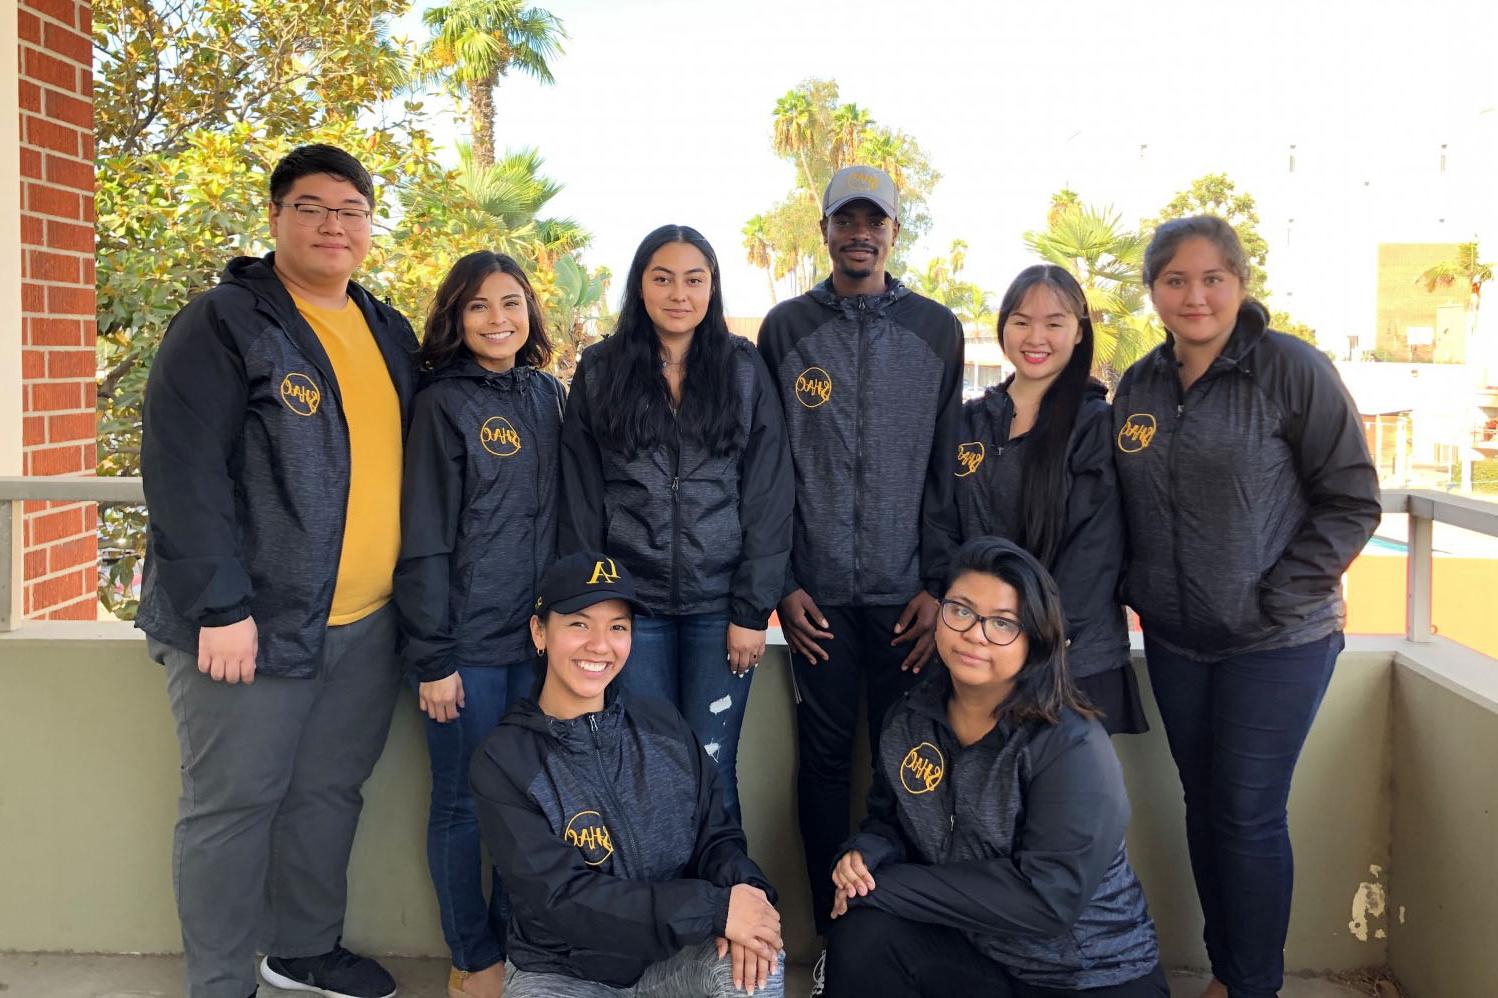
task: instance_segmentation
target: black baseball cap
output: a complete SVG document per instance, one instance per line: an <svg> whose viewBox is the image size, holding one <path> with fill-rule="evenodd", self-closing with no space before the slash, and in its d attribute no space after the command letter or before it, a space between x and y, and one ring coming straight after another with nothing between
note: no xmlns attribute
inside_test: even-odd
<svg viewBox="0 0 1498 998"><path fill-rule="evenodd" d="M622 599L639 612L649 612L637 597L632 577L627 569L611 557L599 552L585 551L566 556L553 563L544 573L533 609L539 614L547 610L560 613L575 613L597 603L611 599Z"/></svg>

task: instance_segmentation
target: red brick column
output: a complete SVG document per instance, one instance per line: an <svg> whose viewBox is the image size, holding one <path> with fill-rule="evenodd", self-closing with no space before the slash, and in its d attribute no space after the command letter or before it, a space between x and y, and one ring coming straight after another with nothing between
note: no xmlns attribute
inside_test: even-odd
<svg viewBox="0 0 1498 998"><path fill-rule="evenodd" d="M96 464L95 389L94 156L90 3L71 0L18 0L22 268L23 475L93 474ZM97 553L95 506L85 503L31 503L25 508L25 612L36 617L93 619L96 615Z"/></svg>

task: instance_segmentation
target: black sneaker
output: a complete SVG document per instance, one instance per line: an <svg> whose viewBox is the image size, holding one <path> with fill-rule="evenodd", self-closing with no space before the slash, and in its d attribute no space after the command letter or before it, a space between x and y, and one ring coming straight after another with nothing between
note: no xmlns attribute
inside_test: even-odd
<svg viewBox="0 0 1498 998"><path fill-rule="evenodd" d="M310 992L329 998L394 998L397 989L393 977L373 959L357 955L336 944L334 949L322 955L300 958L265 957L260 964L260 975L266 984L285 990Z"/></svg>

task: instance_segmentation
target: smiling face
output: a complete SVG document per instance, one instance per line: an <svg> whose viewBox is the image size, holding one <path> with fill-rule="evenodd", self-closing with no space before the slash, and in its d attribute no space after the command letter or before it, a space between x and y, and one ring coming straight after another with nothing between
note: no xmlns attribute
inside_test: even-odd
<svg viewBox="0 0 1498 998"><path fill-rule="evenodd" d="M1170 261L1163 266L1149 289L1152 302L1164 324L1182 346L1202 350L1221 350L1236 324L1238 312L1245 299L1243 281L1232 272L1222 251L1210 239L1196 236L1182 241Z"/></svg>
<svg viewBox="0 0 1498 998"><path fill-rule="evenodd" d="M476 295L462 307L463 343L479 364L490 371L503 372L513 368L518 353L527 341L529 334L528 311L524 291L518 281L511 275L501 271L490 274L481 284Z"/></svg>
<svg viewBox="0 0 1498 998"><path fill-rule="evenodd" d="M938 654L949 671L954 687L1000 703L1009 694L1028 654L1028 637L1022 632L1008 645L999 645L986 638L983 624L974 623L968 630L960 632L948 625L944 615L939 618L935 633ZM963 572L948 588L945 598L966 607L975 614L984 617L1002 617L1020 623L1020 596L1013 586L996 576L981 572Z"/></svg>
<svg viewBox="0 0 1498 998"><path fill-rule="evenodd" d="M541 697L542 710L553 716L567 718L602 709L605 690L627 660L631 650L633 617L629 605L619 598L599 601L575 613L551 612L544 621L533 615L531 622L532 639L537 648L545 652L547 669Z"/></svg>
<svg viewBox="0 0 1498 998"><path fill-rule="evenodd" d="M873 202L861 199L847 203L821 221L820 228L832 262L834 285L839 294L869 294L884 291L885 266L900 228L898 222L890 218Z"/></svg>
<svg viewBox="0 0 1498 998"><path fill-rule="evenodd" d="M1052 287L1044 283L1038 283L1029 289L1020 303L1006 318L1001 337L1003 351L1016 370L1016 379L1038 382L1043 386L1048 385L1057 378L1070 360L1075 348L1083 338L1078 316L1071 310Z"/></svg>
<svg viewBox="0 0 1498 998"><path fill-rule="evenodd" d="M669 242L657 249L645 268L641 289L644 307L658 335L664 338L678 337L692 333L705 317L712 291L711 263L698 248L687 242Z"/></svg>
<svg viewBox="0 0 1498 998"><path fill-rule="evenodd" d="M363 262L371 246L371 231L368 223L350 224L331 211L317 224L305 225L293 206L300 204L316 205L333 209L348 208L370 210L372 206L353 184L339 177L319 173L299 177L280 199L281 205L272 204L268 207L270 232L275 241L276 267L288 275L297 283L310 288L334 288L345 284Z"/></svg>

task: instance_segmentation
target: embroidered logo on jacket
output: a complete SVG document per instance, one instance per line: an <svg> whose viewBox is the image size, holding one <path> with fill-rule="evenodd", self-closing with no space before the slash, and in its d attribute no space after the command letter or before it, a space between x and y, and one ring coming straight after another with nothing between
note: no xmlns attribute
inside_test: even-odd
<svg viewBox="0 0 1498 998"><path fill-rule="evenodd" d="M612 584L619 581L619 573L616 564L612 558L608 558L595 563L595 568L587 584L596 585L601 583Z"/></svg>
<svg viewBox="0 0 1498 998"><path fill-rule="evenodd" d="M294 413L303 416L313 416L319 407L321 395L317 385L310 377L298 372L292 372L285 375L279 387L279 394L283 404Z"/></svg>
<svg viewBox="0 0 1498 998"><path fill-rule="evenodd" d="M508 420L501 416L494 416L487 419L480 429L480 442L485 450L496 457L507 457L512 456L521 450L521 440L518 432Z"/></svg>
<svg viewBox="0 0 1498 998"><path fill-rule="evenodd" d="M794 388L797 400L806 408L816 408L829 401L832 390L832 380L829 373L818 367L813 366L808 368L797 377Z"/></svg>
<svg viewBox="0 0 1498 998"><path fill-rule="evenodd" d="M577 847L582 854L586 864L590 866L598 866L607 861L613 852L611 835L598 811L588 810L574 815L568 822L563 834L564 841L568 844Z"/></svg>
<svg viewBox="0 0 1498 998"><path fill-rule="evenodd" d="M957 477L966 477L976 472L983 462L985 457L985 447L981 441L958 443L957 459L960 469L955 473Z"/></svg>
<svg viewBox="0 0 1498 998"><path fill-rule="evenodd" d="M1118 449L1125 453L1136 453L1145 449L1150 445L1157 431L1156 417L1148 413L1130 414L1116 436Z"/></svg>
<svg viewBox="0 0 1498 998"><path fill-rule="evenodd" d="M939 748L932 743L923 741L909 750L902 761L900 769L900 780L905 789L912 794L923 794L935 790L940 784L944 774L944 758Z"/></svg>

